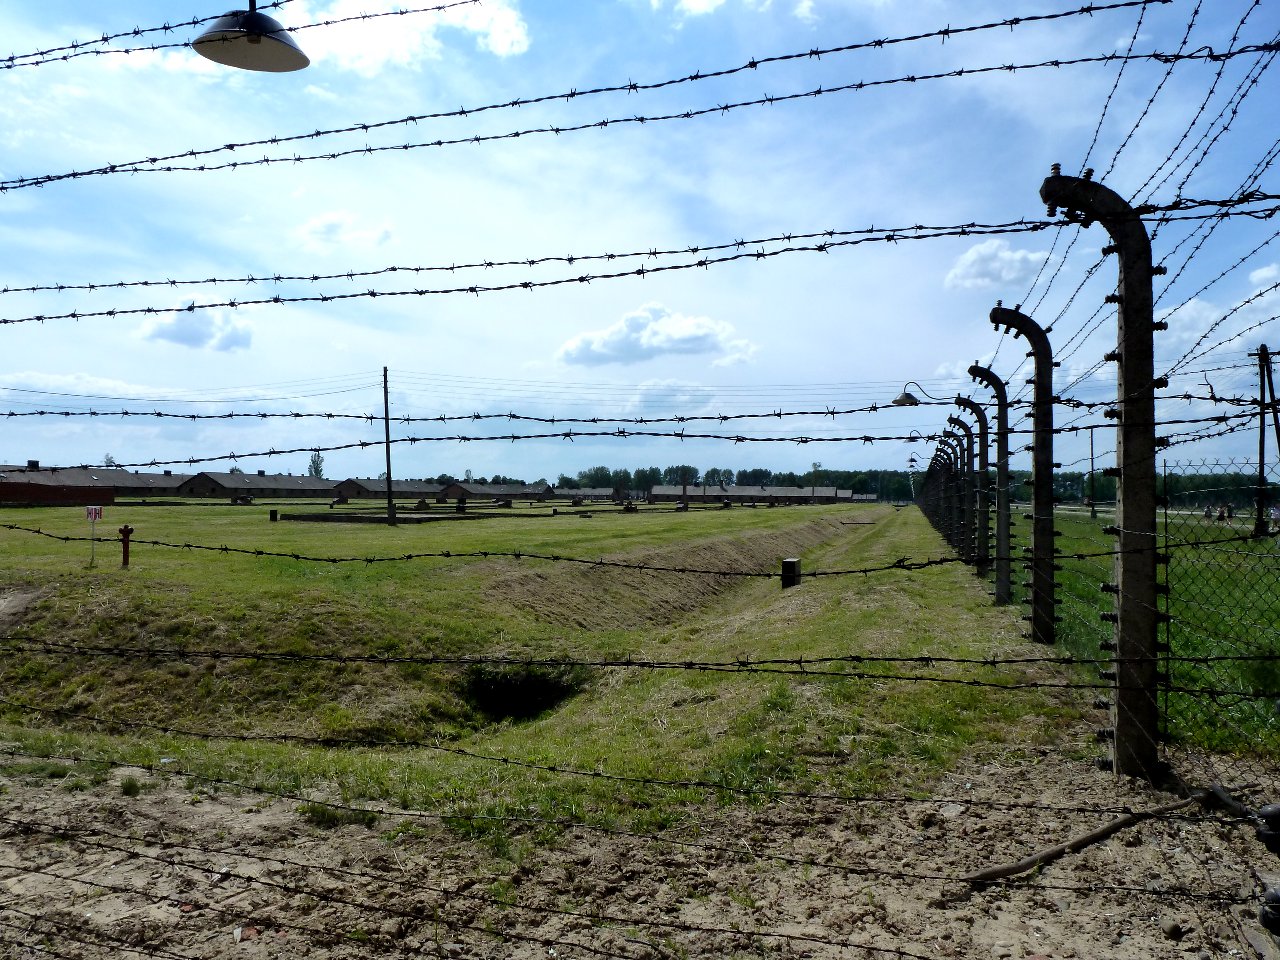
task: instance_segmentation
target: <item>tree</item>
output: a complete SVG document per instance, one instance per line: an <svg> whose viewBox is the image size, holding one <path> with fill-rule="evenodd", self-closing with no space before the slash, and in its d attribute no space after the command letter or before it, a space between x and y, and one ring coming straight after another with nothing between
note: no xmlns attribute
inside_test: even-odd
<svg viewBox="0 0 1280 960"><path fill-rule="evenodd" d="M611 471L611 476L609 485L611 489L625 492L633 489L633 476L630 470L624 468Z"/></svg>
<svg viewBox="0 0 1280 960"><path fill-rule="evenodd" d="M233 465L228 472L231 474L243 474L244 470L242 468Z"/></svg>
<svg viewBox="0 0 1280 960"><path fill-rule="evenodd" d="M564 490L579 489L578 479L562 473L558 475L555 485L555 489Z"/></svg>
<svg viewBox="0 0 1280 960"><path fill-rule="evenodd" d="M763 468L754 468L752 469L738 471L736 477L736 484L746 486L768 486L773 480L773 471Z"/></svg>
<svg viewBox="0 0 1280 960"><path fill-rule="evenodd" d="M632 475L632 483L635 489L647 492L651 491L653 487L662 484L662 470L655 466L637 468Z"/></svg>
<svg viewBox="0 0 1280 960"><path fill-rule="evenodd" d="M102 462L104 466L110 467L114 467L118 466L116 459L110 453L106 453Z"/></svg>
<svg viewBox="0 0 1280 960"><path fill-rule="evenodd" d="M323 470L324 459L319 451L314 451L310 458L307 470L307 476L323 480L324 476Z"/></svg>
<svg viewBox="0 0 1280 960"><path fill-rule="evenodd" d="M612 484L612 474L609 468L605 466L597 466L580 471L577 476L578 487L587 488L610 488Z"/></svg>
<svg viewBox="0 0 1280 960"><path fill-rule="evenodd" d="M712 467L703 472L701 482L706 486L718 485L726 487L734 485L735 479L735 470L727 468L718 468Z"/></svg>
<svg viewBox="0 0 1280 960"><path fill-rule="evenodd" d="M673 486L678 485L698 485L700 476L698 469L690 465L671 465L663 470L662 477L664 484Z"/></svg>

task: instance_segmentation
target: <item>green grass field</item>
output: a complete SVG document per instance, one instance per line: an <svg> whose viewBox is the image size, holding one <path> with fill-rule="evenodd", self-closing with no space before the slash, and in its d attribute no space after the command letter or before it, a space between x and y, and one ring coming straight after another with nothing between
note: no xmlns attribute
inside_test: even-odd
<svg viewBox="0 0 1280 960"><path fill-rule="evenodd" d="M548 772L460 755L455 750L624 777L707 781L727 788L822 787L871 791L918 790L963 755L1043 742L1080 710L1071 694L889 679L580 667L267 660L254 653L419 658L432 656L707 661L838 656L973 657L1036 655L1022 640L1018 608L993 608L985 586L961 565L805 580L784 592L776 579L727 578L499 558L332 564L134 545L130 570L120 570L118 544L98 544L96 566L88 568L89 546L4 530L0 542L6 595L31 601L9 632L0 678L6 701L1 737L28 752L155 764L275 790L452 813L521 811L649 826L668 823L708 792ZM544 517L527 515L407 526L267 522L265 506L110 507L99 533L129 522L136 539L345 557L395 556L418 552L520 551L698 569L777 571L784 556L801 556L805 571L855 569L947 554L919 511L872 505ZM1064 678L1040 668L932 665L853 666L864 671L1007 682ZM82 509L0 510L0 521L73 537L88 533ZM152 651L103 655L33 649L42 642ZM285 736L343 741L339 746L282 741ZM724 788L721 801L743 799Z"/></svg>

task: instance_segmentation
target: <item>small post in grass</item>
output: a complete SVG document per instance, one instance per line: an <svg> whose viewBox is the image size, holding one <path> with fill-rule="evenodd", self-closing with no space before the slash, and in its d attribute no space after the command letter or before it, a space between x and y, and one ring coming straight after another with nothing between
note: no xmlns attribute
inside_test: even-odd
<svg viewBox="0 0 1280 960"><path fill-rule="evenodd" d="M799 584L801 576L801 561L797 558L789 558L782 561L782 565L781 584L783 589L789 588Z"/></svg>
<svg viewBox="0 0 1280 960"><path fill-rule="evenodd" d="M86 506L85 511L86 519L91 523L91 534L90 538L91 546L91 556L89 566L91 568L95 565L96 559L96 522L103 517L103 506Z"/></svg>
<svg viewBox="0 0 1280 960"><path fill-rule="evenodd" d="M121 537L122 551L122 569L127 569L129 566L129 560L130 538L134 530L130 525L126 524L120 527L118 531Z"/></svg>

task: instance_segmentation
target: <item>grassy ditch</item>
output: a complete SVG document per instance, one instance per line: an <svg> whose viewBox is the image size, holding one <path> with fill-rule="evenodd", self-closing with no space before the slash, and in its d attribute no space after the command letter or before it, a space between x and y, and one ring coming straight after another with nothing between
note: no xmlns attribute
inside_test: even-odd
<svg viewBox="0 0 1280 960"><path fill-rule="evenodd" d="M1 738L30 753L132 763L190 777L193 791L244 785L321 801L432 813L470 831L476 814L580 818L654 829L678 820L688 803L743 802L769 789L914 790L967 753L1045 740L1077 706L1052 690L1000 690L978 684L1061 678L1035 666L947 665L927 658L1036 655L1021 639L1016 608L994 609L984 587L961 565L809 579L784 592L772 581L510 559L439 559L382 563L328 564L138 546L128 572L106 562L87 570L87 548L5 531L0 538L7 593L28 598L20 613L9 612ZM112 516L137 528L135 537L331 556L384 556L426 551L523 551L689 569L777 571L783 556L801 556L806 571L860 569L946 553L917 510L851 506L541 519L500 519L401 528L268 524L240 509L190 511L153 507L138 517ZM826 657L920 658L920 662L806 664L802 673L582 666L580 660L752 663ZM59 533L82 533L75 511L16 511L0 519ZM540 663L420 663L424 656L532 658ZM116 648L103 656L72 650L40 652L41 642ZM651 778L704 784L655 786Z"/></svg>

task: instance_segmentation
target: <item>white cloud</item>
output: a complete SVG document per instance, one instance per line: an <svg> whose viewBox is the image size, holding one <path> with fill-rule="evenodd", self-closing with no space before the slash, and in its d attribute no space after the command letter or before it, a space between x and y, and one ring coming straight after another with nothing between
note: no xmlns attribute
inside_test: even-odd
<svg viewBox="0 0 1280 960"><path fill-rule="evenodd" d="M816 22L817 18L814 8L814 0L797 0L793 10L794 16L807 23L811 23Z"/></svg>
<svg viewBox="0 0 1280 960"><path fill-rule="evenodd" d="M508 0L486 0L478 4L457 5L437 13L417 13L401 16L387 16L306 31L295 39L314 62L331 61L341 68L371 77L388 65L413 66L424 60L439 60L443 46L438 34L441 28L451 28L475 35L478 48L500 57L519 55L529 48L528 26ZM306 22L322 22L397 9L397 5L385 2L371 3L366 0L334 0L319 5L306 16ZM290 7L291 18L301 18L307 8Z"/></svg>
<svg viewBox="0 0 1280 960"><path fill-rule="evenodd" d="M1254 270L1249 275L1250 282L1260 287L1266 285L1270 285L1280 279L1280 264L1273 263L1264 267Z"/></svg>
<svg viewBox="0 0 1280 960"><path fill-rule="evenodd" d="M375 226L358 226L356 216L343 211L332 211L313 217L294 232L304 250L314 253L327 253L338 251L349 254L354 251L383 246L390 240L393 234L392 229L386 224Z"/></svg>
<svg viewBox="0 0 1280 960"><path fill-rule="evenodd" d="M0 390L11 390L18 393L31 392L77 395L81 398L89 397L100 398L131 397L166 398L176 393L164 388L114 378L102 377L86 373L52 374L35 370L26 370L9 374L0 375Z"/></svg>
<svg viewBox="0 0 1280 960"><path fill-rule="evenodd" d="M650 380L639 385L635 396L627 407L628 412L637 416L655 416L668 415L674 410L686 415L695 415L708 409L715 397L715 391L708 387L675 380Z"/></svg>
<svg viewBox="0 0 1280 960"><path fill-rule="evenodd" d="M144 340L165 341L195 349L211 349L220 353L249 348L253 334L247 323L225 317L220 311L194 309L194 300L186 308L152 320L139 329L138 333Z"/></svg>
<svg viewBox="0 0 1280 960"><path fill-rule="evenodd" d="M1045 252L1020 250L1012 250L1007 240L999 238L992 238L975 245L959 257L944 279L946 289L984 289L1012 284L1029 282L1049 255Z"/></svg>
<svg viewBox="0 0 1280 960"><path fill-rule="evenodd" d="M338 102L341 98L336 94L324 87L313 84L310 84L305 87L305 92L318 100L329 102Z"/></svg>
<svg viewBox="0 0 1280 960"><path fill-rule="evenodd" d="M584 332L573 337L562 346L557 355L558 359L569 364L592 366L611 363L632 364L670 355L722 354L714 363L718 366L741 362L752 357L756 348L749 341L734 337L735 330L729 322L703 317L692 317L674 313L657 303L650 303L626 315L617 322L602 330Z"/></svg>
<svg viewBox="0 0 1280 960"><path fill-rule="evenodd" d="M690 16L706 14L714 11L723 4L725 0L678 0L676 8L678 12Z"/></svg>

